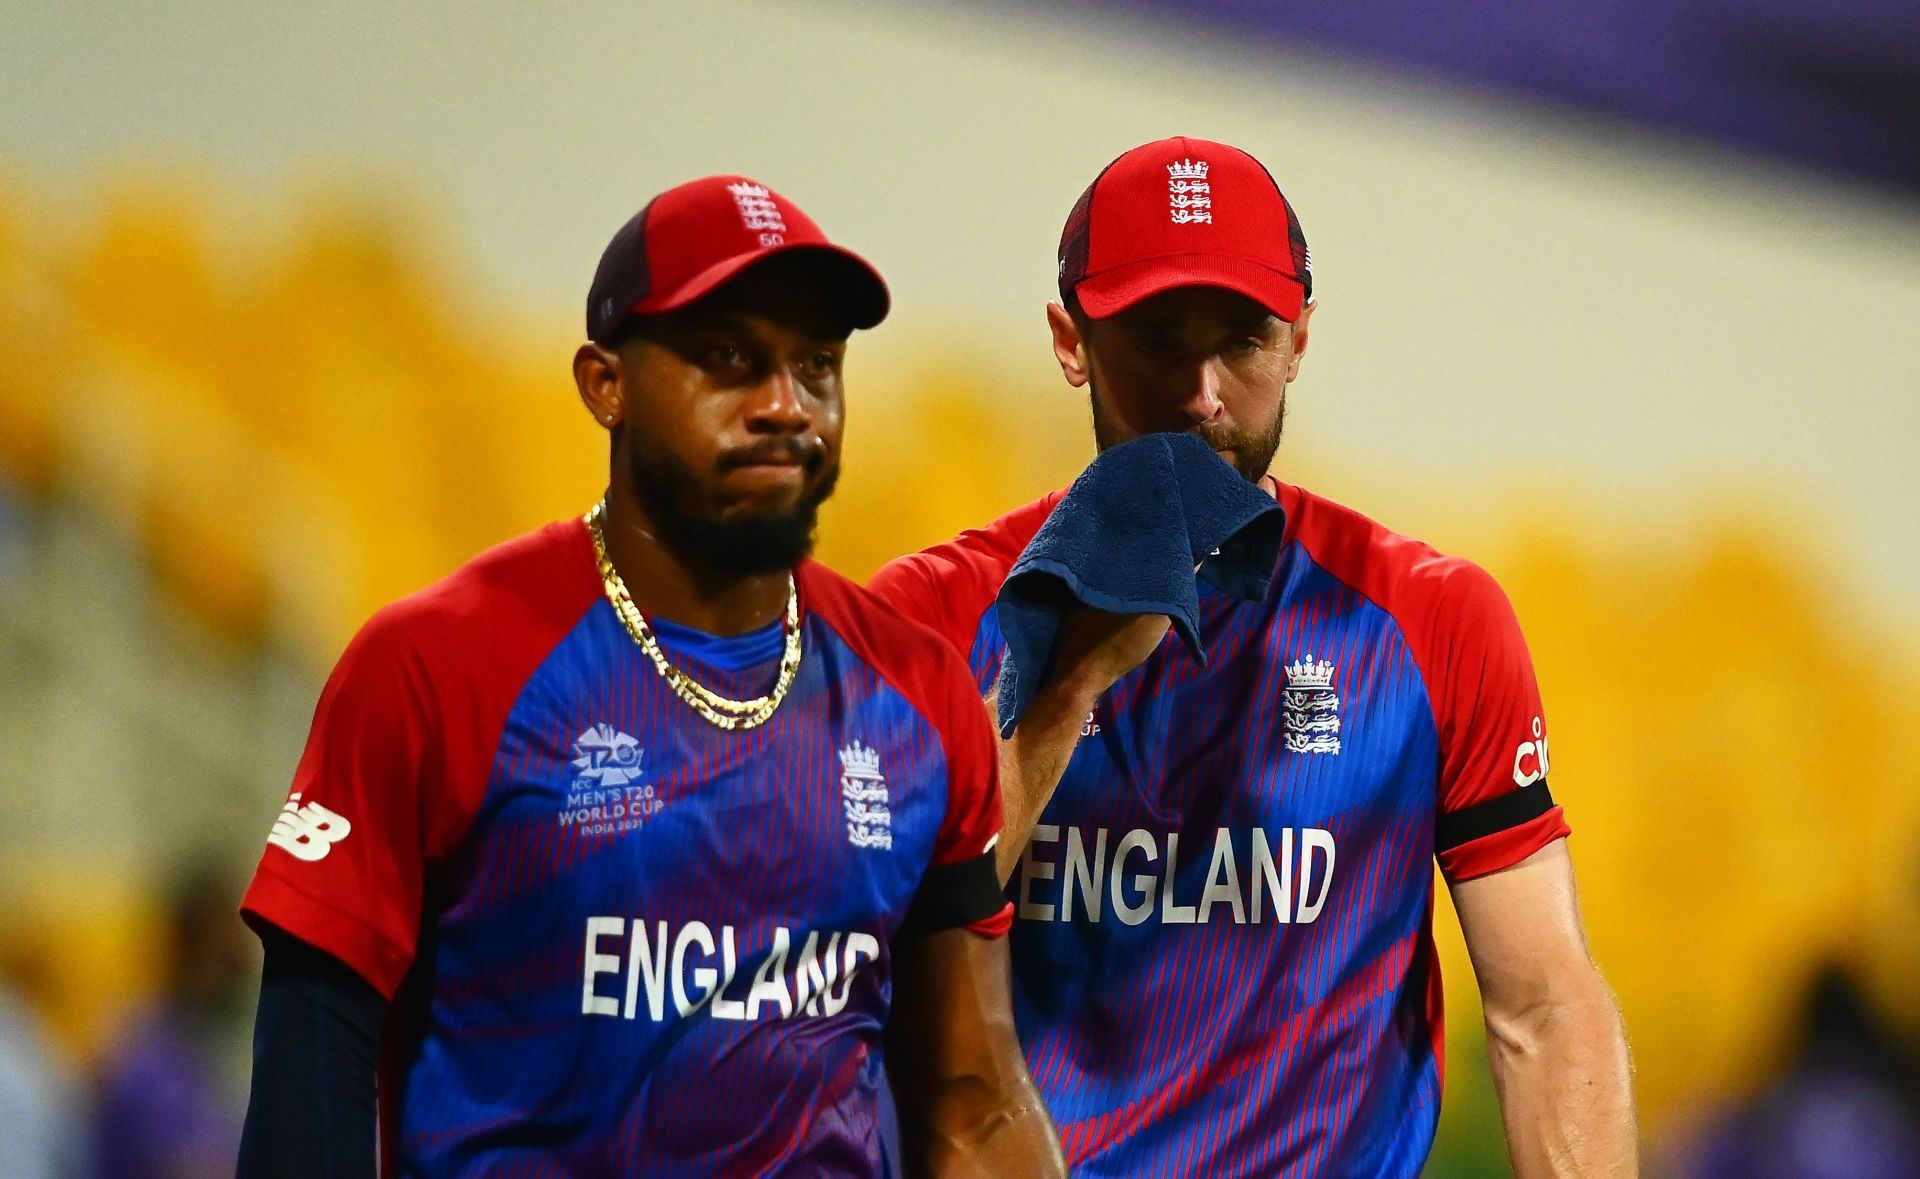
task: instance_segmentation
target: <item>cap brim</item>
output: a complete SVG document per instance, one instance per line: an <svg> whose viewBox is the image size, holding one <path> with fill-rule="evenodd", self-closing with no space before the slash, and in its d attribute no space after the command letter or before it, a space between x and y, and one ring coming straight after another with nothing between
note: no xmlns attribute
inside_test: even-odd
<svg viewBox="0 0 1920 1179"><path fill-rule="evenodd" d="M1207 254L1184 254L1133 261L1086 277L1074 289L1083 311L1089 318L1102 319L1116 315L1144 300L1167 291L1185 287L1213 287L1233 291L1256 301L1285 322L1297 322L1305 300L1304 285L1287 273L1237 257Z"/></svg>
<svg viewBox="0 0 1920 1179"><path fill-rule="evenodd" d="M631 310L634 314L657 314L681 309L703 298L749 270L778 256L808 256L818 260L818 269L830 291L843 298L849 326L853 329L869 329L883 321L890 309L890 292L876 269L852 251L827 243L798 241L727 258L694 276L675 290L655 293L635 304Z"/></svg>

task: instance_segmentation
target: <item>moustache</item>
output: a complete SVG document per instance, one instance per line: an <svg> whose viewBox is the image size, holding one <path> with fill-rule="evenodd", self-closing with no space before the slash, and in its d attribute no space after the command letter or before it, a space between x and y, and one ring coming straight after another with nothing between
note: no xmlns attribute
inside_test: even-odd
<svg viewBox="0 0 1920 1179"><path fill-rule="evenodd" d="M1196 428L1189 432L1200 438L1211 448L1217 451L1224 450L1242 451L1255 441L1247 432L1236 429L1202 429Z"/></svg>
<svg viewBox="0 0 1920 1179"><path fill-rule="evenodd" d="M816 471L826 460L826 446L817 439L788 438L784 439L771 439L755 445L724 451L719 458L719 466L722 471L757 465L789 464L799 466L810 472Z"/></svg>

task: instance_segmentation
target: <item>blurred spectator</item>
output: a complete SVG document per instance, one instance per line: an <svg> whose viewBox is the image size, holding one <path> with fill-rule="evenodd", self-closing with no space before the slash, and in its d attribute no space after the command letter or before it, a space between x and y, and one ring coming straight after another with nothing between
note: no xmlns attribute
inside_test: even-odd
<svg viewBox="0 0 1920 1179"><path fill-rule="evenodd" d="M1920 1179L1920 1103L1913 1057L1846 969L1831 964L1817 975L1807 997L1799 1054L1784 1074L1751 1104L1711 1128L1684 1173L1691 1179Z"/></svg>
<svg viewBox="0 0 1920 1179"><path fill-rule="evenodd" d="M81 1111L63 1061L55 1054L36 1010L13 985L15 970L0 968L0 1152L4 1153L4 1173L11 1179L80 1179L83 1135L79 1119Z"/></svg>
<svg viewBox="0 0 1920 1179"><path fill-rule="evenodd" d="M172 895L163 989L156 1006L134 1019L103 1062L99 1095L99 1167L104 1179L208 1179L233 1175L244 1106L246 1017L251 1005L251 981L257 971L252 943L235 914L239 889L226 875L200 869L183 875Z"/></svg>

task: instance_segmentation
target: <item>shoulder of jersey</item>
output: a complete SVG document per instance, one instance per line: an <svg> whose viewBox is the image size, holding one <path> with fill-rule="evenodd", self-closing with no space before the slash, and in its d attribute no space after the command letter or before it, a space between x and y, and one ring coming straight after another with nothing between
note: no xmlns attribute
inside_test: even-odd
<svg viewBox="0 0 1920 1179"><path fill-rule="evenodd" d="M804 605L850 644L858 656L888 677L951 660L958 663L958 657L934 630L897 610L878 595L811 558L800 565L797 574Z"/></svg>
<svg viewBox="0 0 1920 1179"><path fill-rule="evenodd" d="M1427 543L1394 531L1358 511L1292 485L1280 483L1280 500L1288 515L1288 535L1319 567L1406 625L1421 626L1454 609L1471 607L1489 594L1505 597L1490 574L1468 559L1442 553Z"/></svg>
<svg viewBox="0 0 1920 1179"><path fill-rule="evenodd" d="M926 553L993 567L1003 577L1066 494L1066 489L1059 489L1009 511L983 527L964 531L947 543L929 548Z"/></svg>
<svg viewBox="0 0 1920 1179"><path fill-rule="evenodd" d="M1012 566L1066 493L1062 488L1006 513L983 527L964 531L951 540L894 560L880 570L869 583L884 599L911 592L904 584L920 580L936 588L942 600L931 614L976 620L992 603Z"/></svg>
<svg viewBox="0 0 1920 1179"><path fill-rule="evenodd" d="M379 610L363 628L355 643L399 644L435 656L469 656L483 661L501 645L518 646L530 642L558 642L579 620L602 592L586 527L577 519L556 522L488 549L438 581Z"/></svg>

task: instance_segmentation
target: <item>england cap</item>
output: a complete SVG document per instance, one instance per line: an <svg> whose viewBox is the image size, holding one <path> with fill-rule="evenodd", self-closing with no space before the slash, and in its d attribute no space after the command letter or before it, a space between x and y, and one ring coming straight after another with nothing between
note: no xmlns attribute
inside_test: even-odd
<svg viewBox="0 0 1920 1179"><path fill-rule="evenodd" d="M717 175L690 181L660 193L617 231L603 253L588 294L586 322L588 338L606 345L631 314L660 314L687 306L759 263L777 255L804 253L818 259L819 272L831 297L841 301L851 328L870 328L886 317L890 296L880 274L858 254L832 243L811 218L784 196L745 176Z"/></svg>
<svg viewBox="0 0 1920 1179"><path fill-rule="evenodd" d="M1058 260L1059 289L1063 300L1076 299L1089 318L1104 319L1162 291L1188 286L1211 286L1235 291L1258 302L1284 321L1295 322L1313 296L1311 257L1294 210L1266 168L1250 154L1223 143L1176 136L1133 148L1110 163L1079 198L1063 229Z"/></svg>

